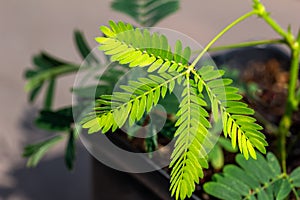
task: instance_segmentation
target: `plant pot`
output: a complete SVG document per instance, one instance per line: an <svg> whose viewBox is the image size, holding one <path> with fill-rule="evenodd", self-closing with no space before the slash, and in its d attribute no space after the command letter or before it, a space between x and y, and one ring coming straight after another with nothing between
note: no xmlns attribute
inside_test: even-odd
<svg viewBox="0 0 300 200"><path fill-rule="evenodd" d="M103 164L94 158L92 160L93 166L92 168L94 188L94 200L100 200L117 199L122 196L122 199L135 200L135 199L152 200L160 199L171 200L169 189L169 175L154 162L145 156L137 155L136 157L135 163L138 162L142 165L147 165L151 168L155 168L159 170L145 173L128 173L119 171L111 168ZM125 159L117 153L113 153L106 148L102 148L102 153L101 158L105 157L115 164L126 170L134 169L136 167L134 163ZM119 147L125 150L133 152L137 152L137 149L132 146L129 141L119 136L118 132L107 134L111 142L112 142ZM110 196L103 197L103 195L107 195L102 188L103 184L106 189L116 192ZM195 194L189 199L194 200L200 200ZM109 180L109 186L104 180Z"/></svg>

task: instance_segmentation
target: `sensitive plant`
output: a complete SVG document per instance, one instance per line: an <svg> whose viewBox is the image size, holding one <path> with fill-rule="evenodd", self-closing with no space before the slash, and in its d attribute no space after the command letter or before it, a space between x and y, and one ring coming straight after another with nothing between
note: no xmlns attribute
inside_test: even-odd
<svg viewBox="0 0 300 200"><path fill-rule="evenodd" d="M204 175L202 170L209 167L208 160L216 167L222 167L223 163L217 163L218 159L222 153L220 145L226 146L225 138L229 138L232 149L238 149L241 154L236 156L237 165L226 165L223 169L223 173L213 175L212 182L204 183L204 189L208 194L223 199L283 199L290 195L299 200L300 174L298 168L289 174L287 170L286 140L292 123L292 113L298 110L300 91L297 85L299 67L300 41L300 34L296 37L292 34L291 29L285 30L274 21L261 2L257 0L253 0L253 9L227 26L194 58L190 47L183 47L183 42L178 40L173 49L169 43L166 35L150 31L146 28L137 28L128 23L109 21L109 26L101 26L102 36L96 38L100 51L107 55L107 62L112 62L121 68L114 67L100 79L108 84L97 87L96 100L88 99L86 104L75 106L76 109L66 108L54 112L51 108L55 82L58 76L78 71L79 66L68 62L59 60L43 53L33 59L37 69L27 71L26 75L29 80L26 87L30 92L30 97L32 101L47 80L48 88L46 93L44 107L36 121L39 127L53 130L69 132L66 150L66 163L69 168L73 168L75 140L80 133L74 128L73 112L81 112L83 107L90 101L95 102L95 108L81 119L82 128L88 129L88 133L103 132L113 132L126 124L130 126L143 120L148 113L163 99L177 90L181 97L178 101L178 108L174 114L175 118L171 136L176 140L171 157L170 192L176 199L184 199L191 196L200 180ZM207 51L219 50L273 43L281 43L287 45L291 52L290 78L288 88L288 97L286 103L285 113L282 117L277 134L279 161L272 153L268 153L265 159L261 154L266 154L267 139L265 135L261 132L263 128L253 116L255 111L243 102L238 88L234 87L230 78L223 78L225 72L212 65L201 64L201 60ZM213 44L230 29L251 16L257 16L262 19L279 35L279 39L255 41L213 48ZM112 7L131 16L143 26L151 26L169 14L177 10L179 1L159 1L151 0L143 2L117 0L113 2ZM29 157L28 166L35 166L47 150L62 139L63 135L58 135L45 141L25 148L24 156ZM113 90L114 85L127 69L141 68L147 71L145 76L121 84L119 92ZM95 56L89 55L91 51L80 32L75 32L77 46L83 58L88 58L88 63L100 63ZM218 144L214 146L211 127L221 123L224 137L219 138ZM73 92L79 96L83 96L90 88L74 88ZM154 145L153 149L157 148L157 137L147 141L148 147Z"/></svg>

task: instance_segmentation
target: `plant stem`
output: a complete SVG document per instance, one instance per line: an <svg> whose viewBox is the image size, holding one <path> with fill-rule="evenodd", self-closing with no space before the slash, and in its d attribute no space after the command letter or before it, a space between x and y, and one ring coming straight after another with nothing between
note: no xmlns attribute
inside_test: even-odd
<svg viewBox="0 0 300 200"><path fill-rule="evenodd" d="M285 41L291 50L291 59L290 78L288 88L288 95L285 107L285 112L280 122L279 127L279 148L281 159L281 163L284 174L287 171L286 166L286 160L287 156L286 149L286 138L289 132L290 128L292 124L292 115L295 110L297 110L298 104L296 97L296 89L298 77L299 66L299 62L300 46L298 42L292 34L290 30L286 31L273 19L271 18L269 14L265 9L263 4L258 1L255 1L254 6L254 10L257 10L258 16L262 18L271 28L281 36L282 36Z"/></svg>
<svg viewBox="0 0 300 200"><path fill-rule="evenodd" d="M239 48L255 46L261 45L272 44L284 43L284 40L280 39L273 39L269 40L264 40L254 41L244 42L236 44L228 45L213 47L207 50L210 51L219 51L232 49Z"/></svg>
<svg viewBox="0 0 300 200"><path fill-rule="evenodd" d="M46 80L52 79L58 76L64 75L78 71L80 69L89 69L89 66L86 66L80 67L80 65L74 65L68 64L70 65L62 65L55 68L52 68L48 70L42 72L32 78L26 83L25 88L26 91L29 91L36 87L42 82Z"/></svg>
<svg viewBox="0 0 300 200"><path fill-rule="evenodd" d="M44 108L42 109L47 110L51 110L52 105L53 101L53 97L55 88L55 82L56 82L54 78L51 78L49 81L49 83L46 93L44 101Z"/></svg>
<svg viewBox="0 0 300 200"><path fill-rule="evenodd" d="M212 39L200 53L190 66L189 68L193 69L197 63L208 50L215 42L229 30L236 25L246 19L253 15L257 14L257 11L255 10L252 11L247 13L237 19L230 24L226 27L216 36Z"/></svg>
<svg viewBox="0 0 300 200"><path fill-rule="evenodd" d="M297 109L297 101L295 98L295 93L298 76L299 64L299 50L292 50L292 56L290 74L290 78L288 90L288 95L285 108L285 112L280 122L279 129L279 148L281 156L281 162L283 171L286 172L286 161L287 157L286 152L286 138L292 124L292 116L293 112Z"/></svg>
<svg viewBox="0 0 300 200"><path fill-rule="evenodd" d="M208 52L212 52L217 51L227 50L239 48L255 46L261 45L274 44L278 44L285 43L285 41L281 39L271 39L269 40L261 40L255 41L243 42L235 44L226 45L220 46L212 47L208 49ZM193 54L198 54L203 50L196 50L191 53Z"/></svg>
<svg viewBox="0 0 300 200"><path fill-rule="evenodd" d="M294 186L292 189L292 190L295 196L296 200L299 200L300 199L298 194Z"/></svg>

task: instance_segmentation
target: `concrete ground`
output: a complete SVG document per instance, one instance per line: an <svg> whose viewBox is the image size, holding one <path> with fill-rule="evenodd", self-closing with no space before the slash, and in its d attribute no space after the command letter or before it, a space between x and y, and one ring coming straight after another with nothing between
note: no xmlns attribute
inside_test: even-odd
<svg viewBox="0 0 300 200"><path fill-rule="evenodd" d="M74 48L72 38L72 30L77 29L83 30L92 47L97 46L93 38L99 34L98 27L110 19L134 22L127 17L109 9L110 0L88 0L84 1L76 0L54 0L50 1L42 0L27 0L23 1L15 0L0 0L0 92L1 105L0 124L0 199L15 200L74 199L91 199L90 164L87 151L82 147L78 149L76 170L70 174L65 168L63 161L63 144L51 151L36 169L26 169L25 161L21 156L23 145L34 142L51 134L37 130L32 126L32 122L36 108L41 105L41 98L33 105L27 105L27 95L23 90L25 82L23 76L24 70L31 66L31 57L41 50L45 50L63 58L80 63L80 59ZM251 1L231 0L213 0L209 1L199 0L181 1L181 10L158 24L158 26L177 30L193 38L201 44L204 45L226 25L244 13L250 10ZM244 22L224 36L217 44L227 44L233 42L248 41L252 39L263 39L272 38L276 36L272 30L265 26L263 22L254 17ZM281 25L285 27L291 24L295 32L300 26L300 0L265 0L268 9ZM71 95L67 92L73 83L74 77L68 77L59 81L59 90L56 97L56 107L71 104Z"/></svg>

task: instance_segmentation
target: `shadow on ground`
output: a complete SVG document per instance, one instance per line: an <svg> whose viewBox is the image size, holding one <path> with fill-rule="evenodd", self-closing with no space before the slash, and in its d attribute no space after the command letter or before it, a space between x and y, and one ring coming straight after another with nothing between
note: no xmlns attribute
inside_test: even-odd
<svg viewBox="0 0 300 200"><path fill-rule="evenodd" d="M69 199L76 200L91 199L90 193L91 193L90 169L89 154L83 149L78 149L77 154L78 160L76 168L73 172L69 172L64 166L64 159L62 155L50 160L43 161L35 168L29 169L25 167L17 167L12 169L9 174L15 181L16 185L12 188L0 188L0 197L7 199L17 196L20 197L17 199L44 200L63 199L67 200Z"/></svg>
<svg viewBox="0 0 300 200"><path fill-rule="evenodd" d="M27 168L24 162L11 168L8 175L14 180L15 184L13 187L7 188L0 186L0 200L51 200L55 199L60 200L89 200L93 199L106 200L114 200L118 199L129 200L156 200L155 195L151 192L138 181L128 174L114 170L96 161L91 162L91 157L85 148L79 144L77 150L75 168L72 172L68 171L65 166L63 153L57 155L52 159L42 159L36 168ZM20 120L20 127L26 139L22 145L24 146L53 135L53 133L39 130L35 127L33 123L37 110L34 109L24 110L23 116ZM93 177L97 177L98 181L93 181Z"/></svg>
<svg viewBox="0 0 300 200"><path fill-rule="evenodd" d="M30 200L48 200L59 199L70 200L68 199L77 200L87 200L91 199L91 163L89 154L81 145L77 145L75 169L71 172L67 170L65 166L63 153L56 155L51 159L42 159L36 168L27 168L25 165L25 160L20 159L20 161L18 165L12 167L8 173L8 175L15 183L13 187L8 188L0 187L0 199L9 200L13 199ZM54 133L43 131L35 127L34 123L34 119L37 113L37 109L32 108L23 111L23 115L19 121L19 126L22 134L24 134L26 139L21 143L22 147L31 143L39 141L54 134ZM20 158L22 153L20 152Z"/></svg>

